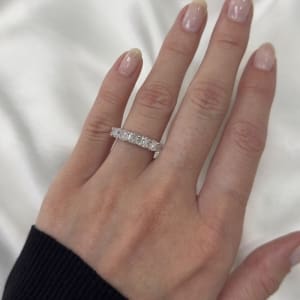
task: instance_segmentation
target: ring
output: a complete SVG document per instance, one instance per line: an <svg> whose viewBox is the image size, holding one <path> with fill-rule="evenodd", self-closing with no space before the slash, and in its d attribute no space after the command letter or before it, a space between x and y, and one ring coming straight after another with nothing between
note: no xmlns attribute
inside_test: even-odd
<svg viewBox="0 0 300 300"><path fill-rule="evenodd" d="M110 135L117 139L139 146L150 151L159 153L162 149L163 145L157 141L146 136L144 136L136 132L126 130L126 129L122 128L118 128L112 127L112 131L111 131Z"/></svg>

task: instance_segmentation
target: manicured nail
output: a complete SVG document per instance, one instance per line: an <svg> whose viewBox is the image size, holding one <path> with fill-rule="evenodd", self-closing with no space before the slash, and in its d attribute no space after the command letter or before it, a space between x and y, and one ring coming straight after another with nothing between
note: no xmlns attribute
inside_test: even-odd
<svg viewBox="0 0 300 300"><path fill-rule="evenodd" d="M197 32L199 31L207 13L207 5L205 1L203 0L194 0L188 7L187 9L184 17L182 23L184 30L188 32Z"/></svg>
<svg viewBox="0 0 300 300"><path fill-rule="evenodd" d="M298 265L296 264L300 264L300 246L296 248L292 254L290 258L291 264L293 266Z"/></svg>
<svg viewBox="0 0 300 300"><path fill-rule="evenodd" d="M232 20L241 23L246 21L248 17L250 11L251 5L251 0L230 0L228 10L228 17Z"/></svg>
<svg viewBox="0 0 300 300"><path fill-rule="evenodd" d="M119 71L122 75L127 76L129 76L133 74L138 66L141 60L142 55L140 50L135 48L127 52L127 53L124 57L119 66Z"/></svg>
<svg viewBox="0 0 300 300"><path fill-rule="evenodd" d="M268 71L272 70L276 60L276 57L275 50L272 44L268 43L267 43L263 45L256 51L254 62L255 67L261 70Z"/></svg>

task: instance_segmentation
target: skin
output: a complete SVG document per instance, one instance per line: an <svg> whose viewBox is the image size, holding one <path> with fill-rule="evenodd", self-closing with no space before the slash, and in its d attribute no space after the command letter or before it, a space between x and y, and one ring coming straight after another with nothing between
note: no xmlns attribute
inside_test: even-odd
<svg viewBox="0 0 300 300"><path fill-rule="evenodd" d="M237 98L210 166L200 193L196 194L196 183L204 162L227 112L237 71L248 42L251 18L243 24L234 23L226 17L227 2L225 2L211 39L205 58L189 87L171 126L164 148L157 159L153 159L153 153L139 147L120 141L116 141L109 134L112 127L120 127L125 107L142 67L142 59L132 76L124 76L117 71L124 54L117 60L105 78L73 151L49 187L36 222L37 227L63 244L77 254L101 276L125 296L131 299L156 300L160 299L251 300L266 299L275 292L291 267L289 260L291 253L300 243L300 232L295 232L271 242L257 249L239 266L231 272L240 242L246 206L260 158L265 146L269 116L276 83L276 64L268 73L257 69L253 65L254 54L249 60L239 84ZM186 71L196 51L205 22L198 33L187 33L182 28L181 23L186 7L180 13L165 40L153 68L138 93L123 127L160 140L176 104L179 90Z"/></svg>

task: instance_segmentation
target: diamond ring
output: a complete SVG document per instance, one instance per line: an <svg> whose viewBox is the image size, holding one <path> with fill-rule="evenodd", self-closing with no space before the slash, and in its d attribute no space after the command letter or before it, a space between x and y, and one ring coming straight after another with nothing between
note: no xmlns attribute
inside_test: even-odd
<svg viewBox="0 0 300 300"><path fill-rule="evenodd" d="M135 132L129 131L123 128L118 128L112 127L112 131L111 131L110 135L117 139L136 145L153 152L159 152L162 150L163 146L162 144L155 140L148 137Z"/></svg>

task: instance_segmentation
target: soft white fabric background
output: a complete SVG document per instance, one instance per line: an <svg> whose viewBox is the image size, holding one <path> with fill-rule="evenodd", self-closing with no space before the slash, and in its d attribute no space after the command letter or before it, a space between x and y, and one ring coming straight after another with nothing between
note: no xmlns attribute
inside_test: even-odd
<svg viewBox="0 0 300 300"><path fill-rule="evenodd" d="M0 0L0 125L1 131L0 154L1 175L0 186L0 295L6 277L23 244L29 229L33 223L44 195L53 177L70 153L79 135L82 124L93 102L99 86L107 70L121 52L133 47L140 47L144 54L144 68L139 83L144 79L152 64L163 39L179 10L188 1L182 0L106 0ZM279 65L278 88L271 119L267 147L262 159L249 205L238 261L260 244L281 235L300 228L300 141L299 137L300 121L299 50L300 2L296 0L255 0L255 15L252 33L246 57L263 42L271 40L276 46ZM196 69L206 47L211 31L224 0L208 0L209 20L201 45L183 86L183 91ZM300 267L290 274L273 300L285 299L294 300L300 299Z"/></svg>

